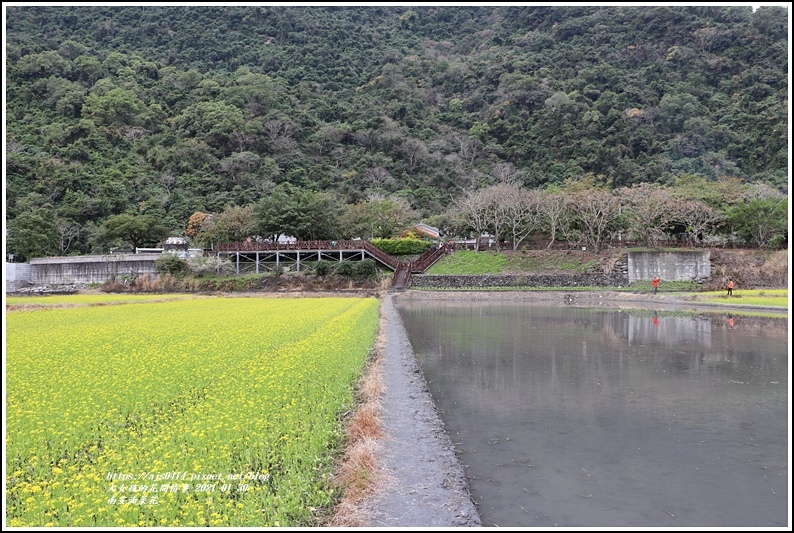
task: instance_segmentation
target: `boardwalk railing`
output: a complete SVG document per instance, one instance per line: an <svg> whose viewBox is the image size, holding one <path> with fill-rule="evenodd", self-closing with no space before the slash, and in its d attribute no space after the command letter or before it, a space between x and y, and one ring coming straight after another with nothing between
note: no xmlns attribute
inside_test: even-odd
<svg viewBox="0 0 794 533"><path fill-rule="evenodd" d="M309 240L305 241L300 241L279 243L265 242L246 242L218 243L218 252L257 251L283 251L306 250L331 250L335 249L348 250L355 250L366 249L363 243L370 244L366 241L358 240L341 240L337 241L329 240Z"/></svg>
<svg viewBox="0 0 794 533"><path fill-rule="evenodd" d="M376 247L367 241L356 241L364 245L360 247L368 252L368 253L393 269L397 271L401 263L399 260Z"/></svg>
<svg viewBox="0 0 794 533"><path fill-rule="evenodd" d="M446 251L445 245L442 245L434 249L433 248L429 249L420 256L417 259L410 263L409 271L415 273L422 273L436 262Z"/></svg>

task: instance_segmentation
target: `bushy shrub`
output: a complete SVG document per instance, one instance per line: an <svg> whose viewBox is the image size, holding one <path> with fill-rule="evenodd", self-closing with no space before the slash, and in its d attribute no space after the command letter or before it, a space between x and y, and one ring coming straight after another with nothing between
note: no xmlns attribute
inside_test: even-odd
<svg viewBox="0 0 794 533"><path fill-rule="evenodd" d="M336 266L335 270L335 274L344 277L352 277L354 272L354 266L353 262L349 261L342 261Z"/></svg>
<svg viewBox="0 0 794 533"><path fill-rule="evenodd" d="M375 279L377 277L378 271L375 261L371 259L364 259L355 263L352 270L352 274L355 279L362 281Z"/></svg>
<svg viewBox="0 0 794 533"><path fill-rule="evenodd" d="M776 235L769 240L769 242L764 247L771 250L777 250L786 248L788 240L786 235Z"/></svg>
<svg viewBox="0 0 794 533"><path fill-rule="evenodd" d="M370 242L381 250L391 255L415 255L422 254L431 247L432 243L426 240L410 239L374 239Z"/></svg>
<svg viewBox="0 0 794 533"><path fill-rule="evenodd" d="M227 259L214 256L190 256L186 262L187 268L193 275L200 276L211 274L229 275L234 272L234 267L231 262Z"/></svg>
<svg viewBox="0 0 794 533"><path fill-rule="evenodd" d="M188 265L186 261L175 254L169 253L164 253L155 260L155 267L158 273L167 273L173 275L177 275L185 273L188 269Z"/></svg>
<svg viewBox="0 0 794 533"><path fill-rule="evenodd" d="M334 269L334 263L330 261L320 260L315 264L314 269L314 274L317 276L325 276L333 273Z"/></svg>

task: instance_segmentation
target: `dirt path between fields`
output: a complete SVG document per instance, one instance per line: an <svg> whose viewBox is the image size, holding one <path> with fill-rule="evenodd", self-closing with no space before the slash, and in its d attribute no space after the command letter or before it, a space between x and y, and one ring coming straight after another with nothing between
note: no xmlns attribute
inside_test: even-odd
<svg viewBox="0 0 794 533"><path fill-rule="evenodd" d="M382 401L381 422L387 436L383 444L383 455L379 458L387 478L375 494L364 501L359 511L369 517L369 527L424 527L481 526L479 517L470 496L463 470L455 454L453 445L436 410L399 315L393 305L391 294L383 299L383 309L386 319L383 378L386 387Z"/></svg>

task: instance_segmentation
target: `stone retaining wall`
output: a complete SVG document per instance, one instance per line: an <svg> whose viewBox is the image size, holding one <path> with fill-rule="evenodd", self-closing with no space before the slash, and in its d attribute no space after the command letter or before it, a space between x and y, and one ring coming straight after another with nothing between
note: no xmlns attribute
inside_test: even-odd
<svg viewBox="0 0 794 533"><path fill-rule="evenodd" d="M409 288L425 288L448 289L507 287L611 287L615 288L628 286L628 277L622 274L582 274L578 275L570 274L561 274L559 275L413 275L410 279Z"/></svg>

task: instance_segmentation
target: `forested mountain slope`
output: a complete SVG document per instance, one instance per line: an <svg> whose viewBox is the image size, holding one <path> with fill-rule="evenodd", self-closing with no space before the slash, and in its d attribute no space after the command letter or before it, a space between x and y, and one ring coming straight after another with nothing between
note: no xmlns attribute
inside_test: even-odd
<svg viewBox="0 0 794 533"><path fill-rule="evenodd" d="M7 7L6 178L8 223L22 213L35 213L60 230L60 253L84 252L102 248L100 224L109 217L123 213L153 215L176 233L183 231L191 214L253 204L280 183L335 193L342 203L354 203L372 193L401 196L423 215L440 214L456 195L512 177L531 188L594 174L618 187L643 182L670 184L680 174L695 174L711 179L726 175L786 190L788 155L788 11L775 7L649 7Z"/></svg>

